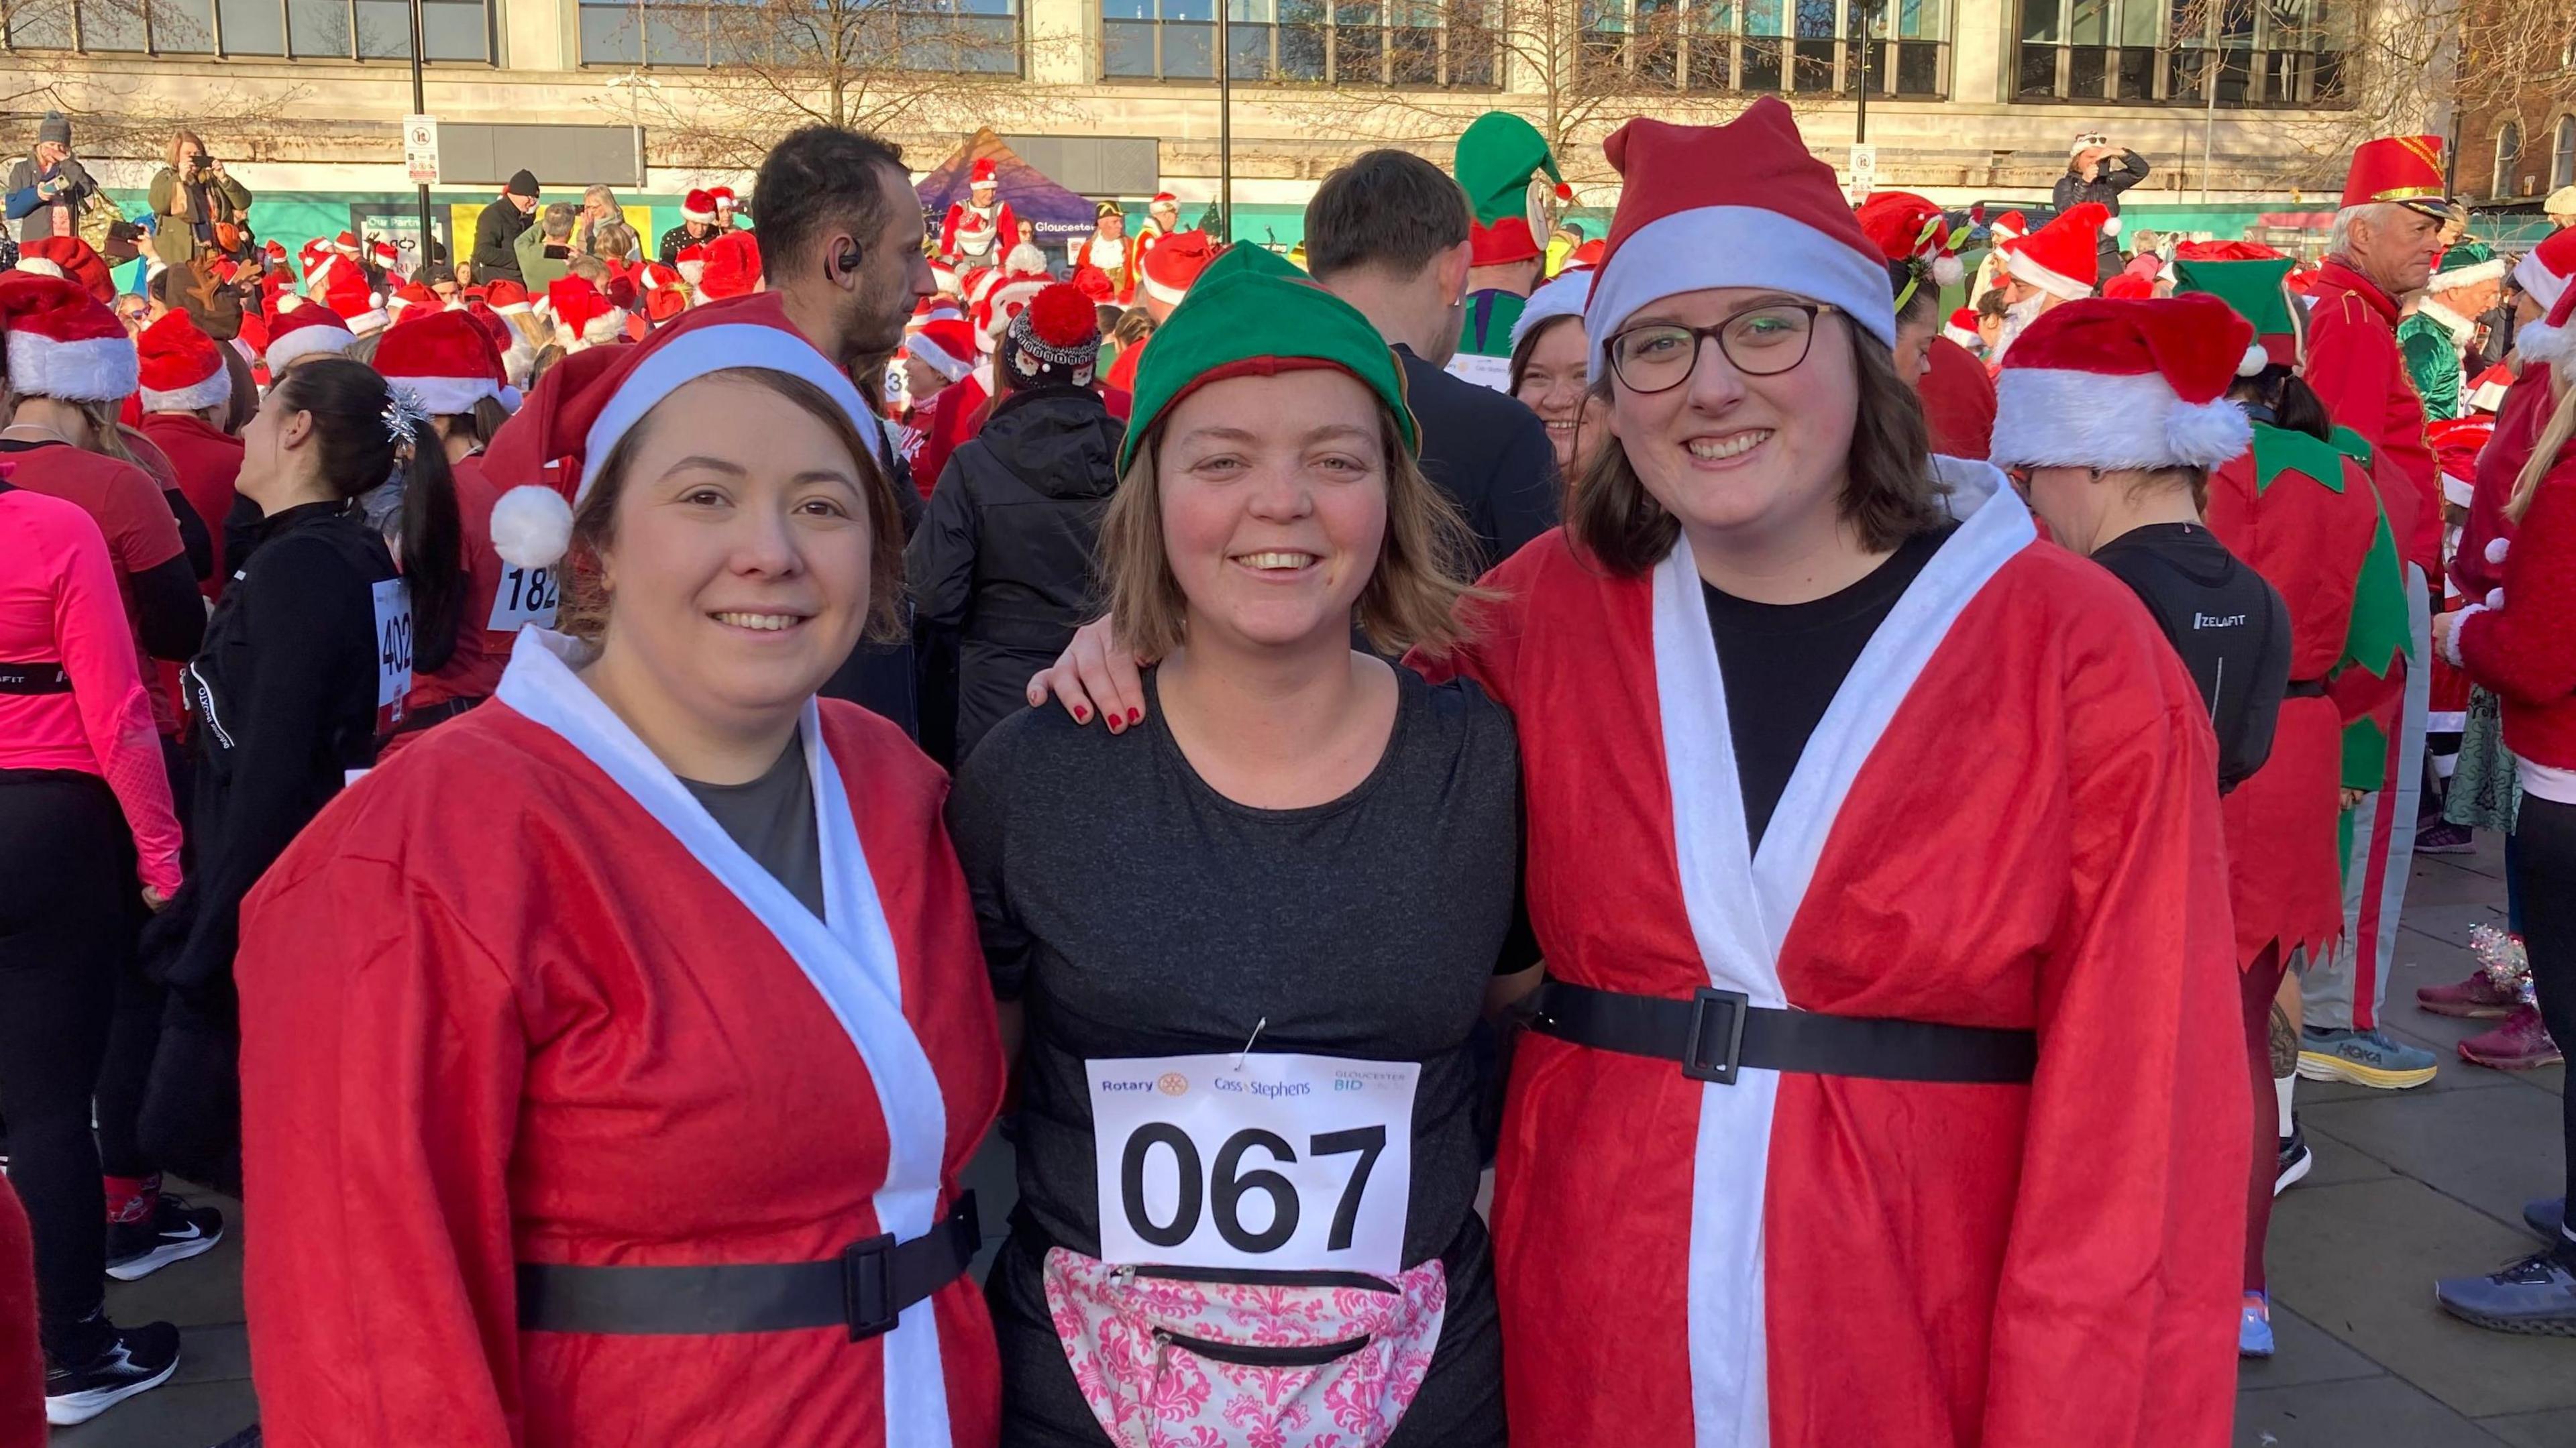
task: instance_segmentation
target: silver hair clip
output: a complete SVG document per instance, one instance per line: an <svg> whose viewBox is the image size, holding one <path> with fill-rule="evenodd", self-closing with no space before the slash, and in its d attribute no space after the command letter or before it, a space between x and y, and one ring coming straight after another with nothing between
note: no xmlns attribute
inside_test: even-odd
<svg viewBox="0 0 2576 1448"><path fill-rule="evenodd" d="M399 449L413 445L429 423L429 414L420 398L408 388L389 385L387 403L381 414L389 438Z"/></svg>

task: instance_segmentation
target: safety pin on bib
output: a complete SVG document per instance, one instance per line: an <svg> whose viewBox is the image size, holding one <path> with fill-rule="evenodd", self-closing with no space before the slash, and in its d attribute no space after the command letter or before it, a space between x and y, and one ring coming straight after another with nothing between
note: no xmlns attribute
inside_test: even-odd
<svg viewBox="0 0 2576 1448"><path fill-rule="evenodd" d="M1234 1054L1231 1065L1232 1070L1238 1072L1242 1071L1247 1057L1262 1030L1266 1028L1267 1021L1266 1014L1259 1019L1241 1050Z"/></svg>

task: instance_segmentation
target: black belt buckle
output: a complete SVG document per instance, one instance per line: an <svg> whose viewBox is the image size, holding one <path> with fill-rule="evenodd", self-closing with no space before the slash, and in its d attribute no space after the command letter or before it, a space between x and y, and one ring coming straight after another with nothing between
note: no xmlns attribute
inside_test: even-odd
<svg viewBox="0 0 2576 1448"><path fill-rule="evenodd" d="M850 1245L841 1253L845 1318L848 1323L851 1343L881 1336L895 1328L901 1316L893 1282L892 1255L897 1241L890 1232Z"/></svg>
<svg viewBox="0 0 2576 1448"><path fill-rule="evenodd" d="M1732 1085L1737 1079L1749 999L1746 993L1702 987L1694 992L1690 1027L1681 1061L1683 1074L1690 1079ZM1712 1020L1712 1007L1723 1007L1723 1016Z"/></svg>

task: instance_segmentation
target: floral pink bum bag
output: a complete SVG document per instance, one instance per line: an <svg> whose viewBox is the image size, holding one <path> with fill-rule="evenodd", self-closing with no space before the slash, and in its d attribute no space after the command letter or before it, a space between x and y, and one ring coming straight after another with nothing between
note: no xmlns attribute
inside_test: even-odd
<svg viewBox="0 0 2576 1448"><path fill-rule="evenodd" d="M1350 1272L1276 1273L1121 1266L1055 1246L1047 1254L1042 1278L1052 1321L1082 1395L1113 1442L1124 1448L1220 1448L1241 1443L1266 1448L1376 1448L1387 1440L1420 1388L1432 1360L1445 1310L1446 1280L1437 1257L1387 1279Z"/></svg>

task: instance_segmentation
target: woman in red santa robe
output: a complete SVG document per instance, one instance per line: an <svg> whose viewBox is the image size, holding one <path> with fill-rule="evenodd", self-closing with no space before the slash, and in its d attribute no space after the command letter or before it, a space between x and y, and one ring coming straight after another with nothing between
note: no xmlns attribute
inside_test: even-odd
<svg viewBox="0 0 2576 1448"><path fill-rule="evenodd" d="M954 1178L993 1118L1003 1074L971 909L941 822L944 781L890 723L814 696L870 624L892 619L902 546L891 492L858 430L864 406L846 377L781 323L749 320L664 332L565 404L581 462L578 511L547 491L501 505L555 508L558 550L569 533L578 579L572 635L524 632L492 703L436 731L338 799L272 868L246 910L240 962L248 1194L264 1222L245 1269L266 1438L279 1444L938 1446L993 1443L997 1410L992 1332L966 1269L977 1227ZM378 1196L382 1210L348 1214L349 1191Z"/></svg>
<svg viewBox="0 0 2576 1448"><path fill-rule="evenodd" d="M2193 682L2133 595L2106 572L2036 538L2030 514L1989 465L1930 459L1920 413L1894 372L1888 272L1780 101L1765 97L1724 128L1631 121L1606 146L1626 185L1585 322L1613 433L1562 530L1534 541L1484 580L1503 595L1462 660L1521 727L1529 910L1553 979L1515 1059L1493 1201L1508 1407L1515 1440L1579 1448L1848 1448L1852 1445L2210 1445L2230 1435L2248 1111L2211 733ZM1093 637L1043 680L1074 708L1141 709Z"/></svg>

